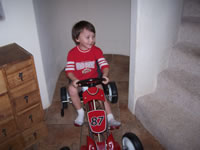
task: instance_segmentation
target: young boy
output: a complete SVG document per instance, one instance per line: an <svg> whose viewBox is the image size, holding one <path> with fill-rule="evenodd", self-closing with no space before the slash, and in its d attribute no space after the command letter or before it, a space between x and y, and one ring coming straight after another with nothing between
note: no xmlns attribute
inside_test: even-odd
<svg viewBox="0 0 200 150"><path fill-rule="evenodd" d="M102 77L106 79L106 80L102 82L106 85L109 81L108 75L109 71L109 66L103 55L103 53L100 48L96 47L95 44L95 27L90 23L86 21L80 21L73 26L72 31L72 37L75 43L76 43L76 47L70 50L67 57L67 61L65 69L66 74L72 81L69 86L68 89L72 102L76 109L78 113L78 115L74 122L75 125L80 126L83 124L84 120L84 111L81 105L80 99L78 93L78 88L77 81L92 78L96 78L98 77L97 66L96 61L97 61L100 67L102 73ZM105 109L107 114L108 122L109 126L120 126L121 123L115 120L111 111L110 105L109 104L107 100L105 100ZM96 87L102 88L101 84Z"/></svg>

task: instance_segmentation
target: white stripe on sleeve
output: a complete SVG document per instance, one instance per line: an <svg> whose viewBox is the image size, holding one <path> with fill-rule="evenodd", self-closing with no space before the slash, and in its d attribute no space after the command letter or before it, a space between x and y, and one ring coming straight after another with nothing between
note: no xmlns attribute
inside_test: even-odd
<svg viewBox="0 0 200 150"><path fill-rule="evenodd" d="M98 62L105 60L105 58L100 58L99 57Z"/></svg>
<svg viewBox="0 0 200 150"><path fill-rule="evenodd" d="M100 63L99 61L99 65L103 63L108 63L105 61L101 61Z"/></svg>
<svg viewBox="0 0 200 150"><path fill-rule="evenodd" d="M74 70L76 69L73 68L65 68L65 71Z"/></svg>
<svg viewBox="0 0 200 150"><path fill-rule="evenodd" d="M100 68L101 68L106 65L108 65L108 63L102 63L104 64L100 64Z"/></svg>
<svg viewBox="0 0 200 150"><path fill-rule="evenodd" d="M67 68L74 68L74 65L67 65Z"/></svg>
<svg viewBox="0 0 200 150"><path fill-rule="evenodd" d="M76 62L72 61L68 61L67 64L74 64Z"/></svg>

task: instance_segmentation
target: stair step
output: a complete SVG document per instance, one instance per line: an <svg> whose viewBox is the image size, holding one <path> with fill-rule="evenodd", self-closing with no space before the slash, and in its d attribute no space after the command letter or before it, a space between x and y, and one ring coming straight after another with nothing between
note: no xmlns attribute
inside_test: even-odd
<svg viewBox="0 0 200 150"><path fill-rule="evenodd" d="M184 0L184 3L183 16L195 16L193 17L197 16L200 17L200 1L198 0Z"/></svg>
<svg viewBox="0 0 200 150"><path fill-rule="evenodd" d="M137 101L136 114L137 118L141 121L145 128L147 128L159 141L166 149L171 150L198 150L200 146L199 140L200 136L200 126L199 117L189 113L185 109L180 106L175 104L171 101L166 101L160 102L160 99L157 99L153 96L149 96L144 98Z"/></svg>
<svg viewBox="0 0 200 150"><path fill-rule="evenodd" d="M195 23L198 25L200 22L200 16L185 16L183 17L182 18L182 22Z"/></svg>
<svg viewBox="0 0 200 150"><path fill-rule="evenodd" d="M160 142L163 145L170 150L180 150L178 149L185 150L197 150L200 146L199 140L200 136L200 103L199 96L195 95L192 91L188 91L187 87L184 87L188 84L190 84L189 81L184 81L188 76L183 77L185 78L180 78L181 74L185 74L185 72L172 70L163 71L160 75L156 92L142 97L138 99L137 103L136 112L137 117L142 123ZM190 144L193 143L193 145Z"/></svg>
<svg viewBox="0 0 200 150"><path fill-rule="evenodd" d="M171 56L170 59L168 68L176 68L174 69L184 70L193 74L200 75L200 47L197 46L193 44L184 42L185 43L178 43L172 50Z"/></svg>
<svg viewBox="0 0 200 150"><path fill-rule="evenodd" d="M199 100L200 94L200 82L196 82L199 81L200 81L200 76L197 76L183 70L179 70L167 69L160 74L158 78L158 83L156 92L154 94L155 97L168 101L172 101L174 104L179 105L183 107L188 106L184 109L188 109L188 112L194 113L195 116L198 112L200 116L200 98ZM190 108L194 108L193 109L189 109Z"/></svg>
<svg viewBox="0 0 200 150"><path fill-rule="evenodd" d="M164 99L167 101L173 101L174 104L181 105L182 105L182 107L188 106L185 108L188 109L189 110L187 111L195 114L198 112L200 116L200 98L199 100L200 94L200 81L200 77L190 73L183 70L168 69L159 74L158 83L156 92L153 94L158 98ZM188 108L192 108L194 109L189 109Z"/></svg>
<svg viewBox="0 0 200 150"><path fill-rule="evenodd" d="M141 121L145 128L147 128L152 135L154 135L165 148L171 150L198 150L200 147L200 141L199 143L200 135L200 73L196 74L183 69L177 68L176 64L172 66L159 74L157 88L155 92L151 94L142 97L137 100L136 109L136 114L137 118ZM180 45L176 47L182 48L180 47L183 46L183 49L180 49L181 53L185 50L189 50L184 46ZM191 51L190 53L185 55L186 59L189 54L193 55ZM174 56L178 58L178 55Z"/></svg>
<svg viewBox="0 0 200 150"><path fill-rule="evenodd" d="M195 44L199 46L200 48L200 21L199 17L186 17L182 19L182 22L179 30L178 41L179 42L187 42Z"/></svg>

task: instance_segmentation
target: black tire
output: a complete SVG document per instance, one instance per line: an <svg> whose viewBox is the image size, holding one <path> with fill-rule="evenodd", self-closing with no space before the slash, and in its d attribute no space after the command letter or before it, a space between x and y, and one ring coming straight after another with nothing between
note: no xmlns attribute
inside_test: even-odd
<svg viewBox="0 0 200 150"><path fill-rule="evenodd" d="M61 102L64 101L68 100L67 99L66 87L62 87L60 90Z"/></svg>
<svg viewBox="0 0 200 150"><path fill-rule="evenodd" d="M68 108L68 103L66 102L64 103L63 104L63 108L66 109Z"/></svg>
<svg viewBox="0 0 200 150"><path fill-rule="evenodd" d="M62 87L61 90L61 100L63 107L63 109L68 107L68 106L67 102L66 102L68 98L67 94L66 87Z"/></svg>
<svg viewBox="0 0 200 150"><path fill-rule="evenodd" d="M111 102L112 103L117 103L118 101L118 92L117 87L115 83L116 82L109 82L108 84L103 86L104 88L104 90L107 100Z"/></svg>
<svg viewBox="0 0 200 150"><path fill-rule="evenodd" d="M67 95L66 87L62 87L60 90L60 94L62 106L61 111L61 116L64 117L64 108L65 110L68 106L68 103L66 102L68 98Z"/></svg>
<svg viewBox="0 0 200 150"><path fill-rule="evenodd" d="M134 133L128 132L129 133L125 133L122 138L122 144L123 150L143 150L143 146L140 140L139 139Z"/></svg>
<svg viewBox="0 0 200 150"><path fill-rule="evenodd" d="M61 150L70 150L70 148L66 146L65 146L61 148L59 149Z"/></svg>
<svg viewBox="0 0 200 150"><path fill-rule="evenodd" d="M61 116L64 117L64 109L61 109Z"/></svg>

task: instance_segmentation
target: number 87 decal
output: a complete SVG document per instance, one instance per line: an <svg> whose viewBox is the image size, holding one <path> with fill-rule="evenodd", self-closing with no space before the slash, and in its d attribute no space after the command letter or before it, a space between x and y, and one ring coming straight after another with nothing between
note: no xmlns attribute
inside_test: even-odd
<svg viewBox="0 0 200 150"><path fill-rule="evenodd" d="M91 125L94 126L100 126L103 120L104 120L104 116L100 116L96 117L95 116L91 118Z"/></svg>
<svg viewBox="0 0 200 150"><path fill-rule="evenodd" d="M88 112L88 119L90 126L90 127L92 131L93 132L98 133L102 132L106 130L106 114L104 110L95 110Z"/></svg>

